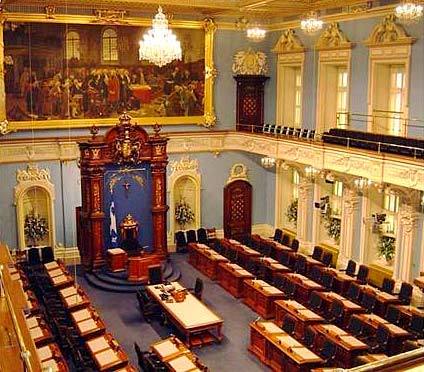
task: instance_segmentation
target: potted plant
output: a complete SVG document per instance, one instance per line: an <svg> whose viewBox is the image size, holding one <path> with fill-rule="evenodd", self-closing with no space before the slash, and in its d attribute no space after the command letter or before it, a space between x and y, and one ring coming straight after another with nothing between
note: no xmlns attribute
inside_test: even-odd
<svg viewBox="0 0 424 372"><path fill-rule="evenodd" d="M287 208L286 215L289 222L294 223L295 227L297 225L297 221L298 203L298 199L294 199L289 205Z"/></svg>
<svg viewBox="0 0 424 372"><path fill-rule="evenodd" d="M175 209L175 219L180 226L181 226L183 230L185 226L193 221L195 217L192 208L186 203L184 199L182 199L176 204Z"/></svg>
<svg viewBox="0 0 424 372"><path fill-rule="evenodd" d="M330 216L325 219L324 226L327 232L328 236L334 240L338 245L340 241L341 225L341 220L338 218L332 217Z"/></svg>
<svg viewBox="0 0 424 372"><path fill-rule="evenodd" d="M377 249L378 247L378 253L379 257L383 257L388 265L392 265L393 260L395 252L395 239L396 238L380 234L379 238L378 243Z"/></svg>
<svg viewBox="0 0 424 372"><path fill-rule="evenodd" d="M43 240L47 235L49 231L48 226L46 219L37 214L33 211L26 215L24 225L24 234L28 241L30 241L32 246L36 246L36 243Z"/></svg>

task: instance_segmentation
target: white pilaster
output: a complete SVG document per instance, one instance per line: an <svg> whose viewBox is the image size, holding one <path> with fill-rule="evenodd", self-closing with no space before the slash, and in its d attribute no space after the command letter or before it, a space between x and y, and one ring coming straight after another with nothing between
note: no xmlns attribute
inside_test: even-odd
<svg viewBox="0 0 424 372"><path fill-rule="evenodd" d="M306 178L302 178L299 187L298 211L297 220L297 238L299 241L302 249L309 251L313 247L312 234L311 212L314 208L314 199L315 183L310 180Z"/></svg>
<svg viewBox="0 0 424 372"><path fill-rule="evenodd" d="M397 219L396 249L395 253L394 272L395 280L411 282L412 280L412 263L414 248L416 246L420 246L417 238L418 232L418 223L420 215L412 205L404 204L400 207Z"/></svg>
<svg viewBox="0 0 424 372"><path fill-rule="evenodd" d="M347 188L346 187L343 194L342 207L342 213L341 230L338 263L341 266L345 266L348 260L353 257L353 246L356 239L358 239L359 231L355 231L355 226L358 226L357 221L361 216L359 212L360 198L354 190Z"/></svg>
<svg viewBox="0 0 424 372"><path fill-rule="evenodd" d="M281 228L283 225L283 217L282 213L283 205L284 191L283 181L284 173L283 164L279 161L277 161L276 166L275 189L275 215L274 222L275 228Z"/></svg>

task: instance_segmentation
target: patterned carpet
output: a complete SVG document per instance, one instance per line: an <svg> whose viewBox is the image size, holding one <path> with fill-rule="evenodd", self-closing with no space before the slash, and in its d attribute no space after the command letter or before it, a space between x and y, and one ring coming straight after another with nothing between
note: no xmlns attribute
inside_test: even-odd
<svg viewBox="0 0 424 372"><path fill-rule="evenodd" d="M246 350L249 342L249 323L257 318L257 314L227 292L218 284L210 280L187 263L187 254L172 254L170 259L180 268L182 275L180 282L186 287L193 287L196 277L200 277L204 282L203 299L206 304L224 319L223 333L225 337L222 343L200 348L194 350L201 360L214 372L231 372L239 370L245 372L267 371L268 369ZM92 302L106 323L108 331L112 333L123 346L133 364L137 366L137 360L133 346L136 341L143 350L147 350L150 344L161 338L165 338L172 330L153 322L149 325L141 319L135 294L127 293L115 293L103 291L92 287L88 284L83 276L78 274L77 281L87 292Z"/></svg>

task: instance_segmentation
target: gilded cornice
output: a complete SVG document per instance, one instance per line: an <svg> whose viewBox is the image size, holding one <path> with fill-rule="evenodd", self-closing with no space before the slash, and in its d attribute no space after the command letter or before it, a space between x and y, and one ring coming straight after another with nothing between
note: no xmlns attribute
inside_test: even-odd
<svg viewBox="0 0 424 372"><path fill-rule="evenodd" d="M167 133L168 140L168 152L172 154L182 154L204 152L208 152L216 155L224 151L241 151L263 156L269 156L281 161L303 166L312 166L316 168L348 175L355 177L363 177L377 183L390 184L412 189L424 191L424 172L423 161L404 157L398 157L388 154L381 154L354 149L340 148L318 142L285 140L266 136L237 132L201 132ZM20 140L0 142L0 164L51 160L74 161L78 160L79 152L76 139L51 140L35 141L31 140Z"/></svg>
<svg viewBox="0 0 424 372"><path fill-rule="evenodd" d="M341 29L339 27L339 23L335 22L331 22L321 34L315 46L316 50L330 50L349 49L352 47L352 43L348 39Z"/></svg>

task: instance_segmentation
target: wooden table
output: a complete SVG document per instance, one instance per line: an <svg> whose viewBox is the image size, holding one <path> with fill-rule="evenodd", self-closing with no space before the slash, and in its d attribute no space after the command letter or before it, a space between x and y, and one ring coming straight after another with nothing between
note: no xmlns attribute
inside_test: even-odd
<svg viewBox="0 0 424 372"><path fill-rule="evenodd" d="M230 262L227 258L219 254L207 246L203 244L193 243L188 244L189 254L189 262L200 271L213 280L217 280L218 265L223 262Z"/></svg>
<svg viewBox="0 0 424 372"><path fill-rule="evenodd" d="M107 333L107 334L94 338L86 342L87 348L99 371L114 370L121 367L125 367L128 363L128 357L122 349L117 341L113 337L111 334Z"/></svg>
<svg viewBox="0 0 424 372"><path fill-rule="evenodd" d="M286 279L292 282L296 287L296 298L303 304L307 306L309 302L310 295L312 291L319 291L317 292L326 291L324 287L308 278L300 274L294 273L288 273L283 275Z"/></svg>
<svg viewBox="0 0 424 372"><path fill-rule="evenodd" d="M280 290L261 280L246 279L244 282L244 297L243 302L265 319L269 319L275 317L275 300L284 299L284 293Z"/></svg>
<svg viewBox="0 0 424 372"><path fill-rule="evenodd" d="M188 346L199 346L208 344L216 341L220 342L223 338L221 331L224 320L217 315L203 303L196 298L193 294L187 293L183 302L176 302L171 296L169 300L163 301L160 296L164 292L163 285L150 285L145 287L148 295L159 304L167 316L170 320L186 338L186 342ZM171 283L176 290L182 290L185 288L177 282Z"/></svg>
<svg viewBox="0 0 424 372"><path fill-rule="evenodd" d="M250 341L249 350L254 354L265 364L275 371L298 371L305 372L322 365L323 361L320 357L304 346L273 323L264 321L255 321L250 324L250 332L251 336Z"/></svg>
<svg viewBox="0 0 424 372"><path fill-rule="evenodd" d="M322 323L326 320L321 316L306 308L301 304L296 301L292 300L279 300L275 302L275 310L276 316L275 323L282 328L283 322L284 317L287 313L296 319L295 328L295 334L297 339L303 339L306 327L315 324Z"/></svg>
<svg viewBox="0 0 424 372"><path fill-rule="evenodd" d="M322 348L325 340L329 340L336 345L336 356L335 361L336 365L342 368L351 368L355 357L368 350L368 345L336 326L329 324L318 324L313 326L317 333L317 339L316 344L318 348Z"/></svg>
<svg viewBox="0 0 424 372"><path fill-rule="evenodd" d="M243 268L236 264L231 263L227 262L221 262L218 267L217 276L220 285L230 293L237 298L244 297L244 279L253 279L254 275L250 273Z"/></svg>

